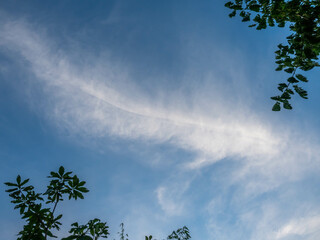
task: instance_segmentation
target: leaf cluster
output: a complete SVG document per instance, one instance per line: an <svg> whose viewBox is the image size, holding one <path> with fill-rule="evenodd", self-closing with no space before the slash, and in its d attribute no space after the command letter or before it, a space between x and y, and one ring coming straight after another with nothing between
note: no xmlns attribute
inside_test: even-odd
<svg viewBox="0 0 320 240"><path fill-rule="evenodd" d="M280 83L278 87L280 94L270 99L276 101L272 109L274 111L281 111L281 106L286 109L293 109L289 101L294 93L297 93L301 98L308 99L308 92L302 88L300 84L308 81L304 75L300 74L296 74L297 70L308 71L315 67L319 67L318 58L320 51L320 1L316 0L234 0L226 3L225 6L233 11L228 16L233 17L239 14L243 22L253 22L248 27L254 27L258 30L276 26L284 28L287 23L292 34L287 36L287 45L279 44L278 49L275 53L277 66L276 71L284 71L292 75L284 83Z"/></svg>
<svg viewBox="0 0 320 240"><path fill-rule="evenodd" d="M76 222L71 225L72 227L69 233L73 234L66 238L61 239L64 240L96 240L100 237L105 238L107 238L109 234L108 227L106 222L101 222L101 220L96 218L95 219L88 221L88 223L84 225L80 225Z"/></svg>
<svg viewBox="0 0 320 240"><path fill-rule="evenodd" d="M191 237L189 231L189 229L185 226L182 228L177 229L179 230L174 231L169 235L167 239L169 240L169 239L186 240L190 239Z"/></svg>
<svg viewBox="0 0 320 240"><path fill-rule="evenodd" d="M51 231L60 229L62 214L55 216L55 211L58 203L64 200L65 195L70 199L75 199L79 198L83 199L83 193L88 192L88 189L84 187L86 181L80 181L77 175L72 175L72 172L65 172L65 168L61 166L57 172L51 172L49 177L51 180L45 193L38 193L34 191L34 186L28 185L29 179L22 180L20 175L18 175L15 182L5 182L8 188L6 191L12 199L11 203L15 205L14 209L18 209L22 219L26 220L26 223L18 234L18 240L29 240L34 239L45 240L49 237L56 237Z"/></svg>

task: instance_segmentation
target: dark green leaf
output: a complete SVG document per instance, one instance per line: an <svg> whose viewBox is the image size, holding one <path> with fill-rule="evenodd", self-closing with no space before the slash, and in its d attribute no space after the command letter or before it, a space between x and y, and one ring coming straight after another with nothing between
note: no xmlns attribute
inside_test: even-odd
<svg viewBox="0 0 320 240"><path fill-rule="evenodd" d="M229 14L230 19L231 18L234 17L236 14L236 10L235 10L233 11Z"/></svg>
<svg viewBox="0 0 320 240"><path fill-rule="evenodd" d="M300 74L296 74L296 76L300 81L304 82L308 82L307 78L304 76Z"/></svg>
<svg viewBox="0 0 320 240"><path fill-rule="evenodd" d="M17 190L18 190L18 188L14 188L12 189L8 189L4 191L9 193Z"/></svg>
<svg viewBox="0 0 320 240"><path fill-rule="evenodd" d="M233 5L233 3L229 1L230 2L225 3L225 5L224 6L228 8L232 7Z"/></svg>
<svg viewBox="0 0 320 240"><path fill-rule="evenodd" d="M289 99L292 97L290 95L286 90L281 96L282 99Z"/></svg>
<svg viewBox="0 0 320 240"><path fill-rule="evenodd" d="M290 110L292 109L292 107L288 102L284 102L283 105L284 108Z"/></svg>
<svg viewBox="0 0 320 240"><path fill-rule="evenodd" d="M8 182L3 183L8 186L19 186L17 184Z"/></svg>
<svg viewBox="0 0 320 240"><path fill-rule="evenodd" d="M24 180L21 184L21 186L27 183L28 181L29 183L29 179Z"/></svg>
<svg viewBox="0 0 320 240"><path fill-rule="evenodd" d="M81 236L76 239L78 240L93 240L93 238L89 236Z"/></svg>
<svg viewBox="0 0 320 240"><path fill-rule="evenodd" d="M294 69L295 68L286 68L284 71L288 73L293 73Z"/></svg>
<svg viewBox="0 0 320 240"><path fill-rule="evenodd" d="M78 238L79 236L72 235L66 238L62 238L61 240L73 240Z"/></svg>
<svg viewBox="0 0 320 240"><path fill-rule="evenodd" d="M281 110L280 103L281 102L277 102L273 105L272 110L273 111L280 111Z"/></svg>
<svg viewBox="0 0 320 240"><path fill-rule="evenodd" d="M287 81L290 83L295 83L300 82L298 80L293 77L289 77Z"/></svg>
<svg viewBox="0 0 320 240"><path fill-rule="evenodd" d="M271 99L276 101L280 101L281 97L280 99L280 96L273 96L275 97L271 97Z"/></svg>
<svg viewBox="0 0 320 240"><path fill-rule="evenodd" d="M260 5L256 4L251 4L249 7L250 10L257 12L259 12L260 9Z"/></svg>
<svg viewBox="0 0 320 240"><path fill-rule="evenodd" d="M63 176L65 170L63 166L60 166L59 171L60 176Z"/></svg>
<svg viewBox="0 0 320 240"><path fill-rule="evenodd" d="M21 176L19 174L16 179L16 180L19 186L21 183Z"/></svg>

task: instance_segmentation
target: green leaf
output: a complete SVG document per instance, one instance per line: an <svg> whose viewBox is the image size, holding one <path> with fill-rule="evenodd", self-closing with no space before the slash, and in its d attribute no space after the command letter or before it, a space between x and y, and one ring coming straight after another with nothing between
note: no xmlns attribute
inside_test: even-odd
<svg viewBox="0 0 320 240"><path fill-rule="evenodd" d="M62 238L61 240L73 240L78 238L79 236L72 235L66 238Z"/></svg>
<svg viewBox="0 0 320 240"><path fill-rule="evenodd" d="M83 194L77 191L75 191L76 197L77 195L80 199L84 199L84 198Z"/></svg>
<svg viewBox="0 0 320 240"><path fill-rule="evenodd" d="M308 95L307 91L306 91L300 87L296 86L298 85L293 85L294 89L300 96L301 97L305 99L308 99L307 95Z"/></svg>
<svg viewBox="0 0 320 240"><path fill-rule="evenodd" d="M231 12L228 16L231 18L235 16L236 14L236 10L235 10Z"/></svg>
<svg viewBox="0 0 320 240"><path fill-rule="evenodd" d="M289 77L287 81L290 83L295 83L300 82L298 80L293 77Z"/></svg>
<svg viewBox="0 0 320 240"><path fill-rule="evenodd" d="M21 186L27 183L28 181L29 183L29 179L24 180L21 184Z"/></svg>
<svg viewBox="0 0 320 240"><path fill-rule="evenodd" d="M56 221L62 218L63 215L62 214L58 215L55 219L55 221Z"/></svg>
<svg viewBox="0 0 320 240"><path fill-rule="evenodd" d="M80 187L85 185L87 183L85 181L81 181L78 185Z"/></svg>
<svg viewBox="0 0 320 240"><path fill-rule="evenodd" d="M63 166L60 166L59 171L60 176L63 176L65 170Z"/></svg>
<svg viewBox="0 0 320 240"><path fill-rule="evenodd" d="M250 21L250 15L245 15L242 20L242 22L246 22Z"/></svg>
<svg viewBox="0 0 320 240"><path fill-rule="evenodd" d="M251 4L249 7L250 10L257 12L259 12L260 9L260 5L256 4Z"/></svg>
<svg viewBox="0 0 320 240"><path fill-rule="evenodd" d="M152 235L148 235L150 236L145 236L145 239L147 240L151 240L152 239Z"/></svg>
<svg viewBox="0 0 320 240"><path fill-rule="evenodd" d="M290 110L292 109L292 106L288 103L290 102L284 102L283 105L284 108Z"/></svg>
<svg viewBox="0 0 320 240"><path fill-rule="evenodd" d="M19 174L16 179L16 180L19 186L21 183L21 176Z"/></svg>
<svg viewBox="0 0 320 240"><path fill-rule="evenodd" d="M275 26L274 21L275 20L271 17L269 17L268 20L269 27L270 25L271 27Z"/></svg>
<svg viewBox="0 0 320 240"><path fill-rule="evenodd" d="M74 222L76 223L72 223L71 226L78 227L79 227L79 226L78 222Z"/></svg>
<svg viewBox="0 0 320 240"><path fill-rule="evenodd" d="M273 96L275 97L271 97L271 99L276 101L280 101L281 97L280 99L280 96Z"/></svg>
<svg viewBox="0 0 320 240"><path fill-rule="evenodd" d="M90 230L90 233L93 237L94 235L94 229L92 227Z"/></svg>
<svg viewBox="0 0 320 240"><path fill-rule="evenodd" d="M232 7L233 5L234 4L230 1L226 3L225 4L224 6L228 8Z"/></svg>
<svg viewBox="0 0 320 240"><path fill-rule="evenodd" d="M3 183L8 186L19 186L17 184L8 182Z"/></svg>
<svg viewBox="0 0 320 240"><path fill-rule="evenodd" d="M34 189L34 187L32 186L28 186L24 188L24 191L30 191Z"/></svg>
<svg viewBox="0 0 320 240"><path fill-rule="evenodd" d="M281 109L280 102L277 102L273 105L272 110L273 111L280 111Z"/></svg>
<svg viewBox="0 0 320 240"><path fill-rule="evenodd" d="M294 69L295 68L286 68L284 71L288 73L293 73Z"/></svg>
<svg viewBox="0 0 320 240"><path fill-rule="evenodd" d="M48 177L52 178L59 178L59 174L55 172L51 171L50 174L51 176Z"/></svg>
<svg viewBox="0 0 320 240"><path fill-rule="evenodd" d="M18 188L14 188L12 189L8 189L4 191L9 193L17 190L18 190Z"/></svg>
<svg viewBox="0 0 320 240"><path fill-rule="evenodd" d="M81 236L76 239L78 240L93 240L93 238L89 236Z"/></svg>
<svg viewBox="0 0 320 240"><path fill-rule="evenodd" d="M281 96L282 99L289 99L292 97L290 95L286 90Z"/></svg>
<svg viewBox="0 0 320 240"><path fill-rule="evenodd" d="M278 86L278 88L282 93L285 87L286 89L288 86L288 85L284 83L280 83Z"/></svg>
<svg viewBox="0 0 320 240"><path fill-rule="evenodd" d="M304 76L300 74L296 74L296 76L300 81L304 82L308 82L307 78Z"/></svg>

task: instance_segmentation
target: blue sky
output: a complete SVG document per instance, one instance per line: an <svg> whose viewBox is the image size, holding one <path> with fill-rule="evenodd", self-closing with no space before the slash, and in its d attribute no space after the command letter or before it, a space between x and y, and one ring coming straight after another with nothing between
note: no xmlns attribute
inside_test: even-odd
<svg viewBox="0 0 320 240"><path fill-rule="evenodd" d="M193 239L314 240L320 235L320 186L319 138L320 134L318 69L307 74L311 81L305 87L309 92L309 100L293 98L293 111L272 112L270 96L277 94L276 85L287 76L275 71L274 54L277 44L285 41L288 30L270 29L261 32L250 29L238 19L229 19L223 1L156 0L104 1L3 1L0 7L0 182L13 180L18 173L32 182L40 191L45 189L48 173L62 165L73 171L86 181L90 191L82 201L65 202L57 209L64 214L62 236L68 229L69 224L75 221L82 223L97 217L109 223L112 236L116 238L119 224L123 221L130 239L143 239L144 235L151 234L158 239L165 238L173 230L185 225L189 227ZM23 224L2 187L0 193L0 231L3 239L13 239Z"/></svg>

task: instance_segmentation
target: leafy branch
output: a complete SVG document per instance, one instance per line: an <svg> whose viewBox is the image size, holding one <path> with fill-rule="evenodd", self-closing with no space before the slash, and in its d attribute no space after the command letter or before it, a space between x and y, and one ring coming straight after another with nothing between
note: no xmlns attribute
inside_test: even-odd
<svg viewBox="0 0 320 240"><path fill-rule="evenodd" d="M281 111L281 105L286 109L293 109L289 101L294 92L304 99L308 99L308 92L301 87L301 84L309 81L303 74L296 74L297 70L306 71L312 70L315 67L319 67L318 58L320 51L320 2L317 0L234 0L226 3L225 6L232 10L228 17L235 17L238 13L243 22L253 21L248 27L254 27L258 30L276 26L283 28L288 22L291 33L287 38L287 45L278 44L278 49L275 53L277 66L276 71L284 71L292 75L287 79L286 83L279 83L278 88L281 94L270 98L276 102L271 110L275 111Z"/></svg>
<svg viewBox="0 0 320 240"><path fill-rule="evenodd" d="M86 181L80 181L76 174L72 176L72 172L65 172L65 168L61 166L57 172L51 172L48 178L52 179L49 184L45 193L36 193L34 190L34 186L30 185L26 185L30 179L22 180L20 175L18 175L15 183L8 182L4 183L9 187L6 191L13 200L11 202L15 205L14 209L19 209L21 218L26 220L26 224L24 225L23 230L18 233L18 240L29 240L34 239L45 240L49 237L56 237L51 231L55 229L58 230L60 229L62 214L55 216L56 209L59 202L63 201L65 196L68 196L68 198L77 200L79 198L83 199L83 193L90 191L84 187ZM46 202L44 199L46 196Z"/></svg>

